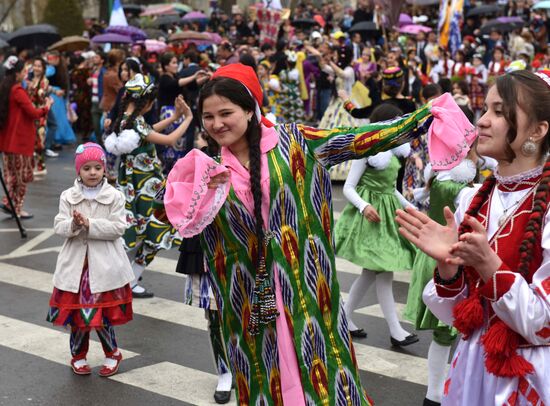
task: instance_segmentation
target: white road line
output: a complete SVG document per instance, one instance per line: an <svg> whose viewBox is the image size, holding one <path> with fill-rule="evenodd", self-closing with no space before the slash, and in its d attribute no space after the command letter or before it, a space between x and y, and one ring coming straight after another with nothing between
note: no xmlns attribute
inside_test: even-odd
<svg viewBox="0 0 550 406"><path fill-rule="evenodd" d="M217 383L217 375L210 374L205 372L169 362L162 362L148 366L131 370L111 377L111 379L129 385L178 400L197 405L216 405L213 396ZM233 391L232 396L234 404L235 395Z"/></svg>
<svg viewBox="0 0 550 406"><path fill-rule="evenodd" d="M68 331L56 330L31 323L26 322L0 315L0 328L2 332L0 335L0 345L54 362L69 366L70 361L69 342L69 336ZM97 340L94 332L91 336L88 360L91 366L103 365L104 355L101 345ZM140 355L139 354L120 348L124 358L127 359Z"/></svg>
<svg viewBox="0 0 550 406"><path fill-rule="evenodd" d="M359 363L360 369L394 378L397 369L402 380L415 383L426 384L427 380L427 361L423 358L395 352L366 345L354 343L357 358L363 360ZM207 326L203 310L195 307L188 306L182 303L166 299L157 297L147 300L133 300L133 309L136 314L149 317L200 330L207 331ZM11 284L50 293L52 288L51 274L9 264L1 263L0 268L0 282ZM404 364L408 368L401 368Z"/></svg>
<svg viewBox="0 0 550 406"><path fill-rule="evenodd" d="M0 259L13 258L17 257L26 256L30 254L35 254L45 250L38 250L33 252L32 249L50 238L54 235L54 229L49 229L43 231L37 236L27 241L20 246L16 249L6 255L0 256ZM46 250L50 250L49 248Z"/></svg>
<svg viewBox="0 0 550 406"><path fill-rule="evenodd" d="M186 277L186 275L178 273L176 271L177 260L172 259L159 256L156 256L152 263L147 266L146 270L154 271L173 276Z"/></svg>

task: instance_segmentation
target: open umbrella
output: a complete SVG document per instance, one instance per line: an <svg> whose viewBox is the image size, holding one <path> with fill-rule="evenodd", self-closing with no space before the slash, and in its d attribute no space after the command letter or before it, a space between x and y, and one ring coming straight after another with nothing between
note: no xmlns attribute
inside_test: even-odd
<svg viewBox="0 0 550 406"><path fill-rule="evenodd" d="M349 33L358 32L368 34L372 34L380 32L375 22L371 21L363 21L353 25L348 31Z"/></svg>
<svg viewBox="0 0 550 406"><path fill-rule="evenodd" d="M152 39L146 39L144 43L145 47L148 52L153 52L162 53L166 51L167 45L165 42Z"/></svg>
<svg viewBox="0 0 550 406"><path fill-rule="evenodd" d="M480 29L480 34L485 35L489 34L493 30L497 30L503 33L507 33L512 31L516 29L522 28L525 24L524 20L519 21L505 22L499 21L499 19L493 19L484 24Z"/></svg>
<svg viewBox="0 0 550 406"><path fill-rule="evenodd" d="M210 39L207 34L203 32L191 31L181 31L183 32L178 32L170 35L168 39L170 40L168 41L179 41L193 39L201 40L205 40Z"/></svg>
<svg viewBox="0 0 550 406"><path fill-rule="evenodd" d="M403 26L399 28L399 32L405 34L417 35L419 32L423 32L427 33L432 31L432 28L425 26L417 24L408 24L410 25Z"/></svg>
<svg viewBox="0 0 550 406"><path fill-rule="evenodd" d="M143 12L144 8L142 5L136 4L123 4L122 6L125 13L131 14L136 16Z"/></svg>
<svg viewBox="0 0 550 406"><path fill-rule="evenodd" d="M103 34L97 35L92 38L92 42L95 44L118 43L132 43L132 41L131 37L113 33L105 33L107 34Z"/></svg>
<svg viewBox="0 0 550 406"><path fill-rule="evenodd" d="M304 29L309 29L320 24L314 19L296 19L291 21L291 23L294 27Z"/></svg>
<svg viewBox="0 0 550 406"><path fill-rule="evenodd" d="M155 19L152 24L156 27L169 26L180 23L181 19L179 15L175 14L176 15L161 15L155 18Z"/></svg>
<svg viewBox="0 0 550 406"><path fill-rule="evenodd" d="M6 41L2 39L0 39L0 49L4 48L9 46L9 43Z"/></svg>
<svg viewBox="0 0 550 406"><path fill-rule="evenodd" d="M57 29L53 26L48 24L39 24L37 25L33 25L22 27L11 34L8 41L11 46L14 46L20 49L31 49L37 47L47 47L61 39L61 37L58 33Z"/></svg>
<svg viewBox="0 0 550 406"><path fill-rule="evenodd" d="M402 12L399 16L399 26L402 27L408 25L413 24L413 20L411 16L407 14L403 13Z"/></svg>
<svg viewBox="0 0 550 406"><path fill-rule="evenodd" d="M204 13L197 11L192 11L188 13L184 15L185 16L181 19L184 21L206 20L208 20L208 18Z"/></svg>
<svg viewBox="0 0 550 406"><path fill-rule="evenodd" d="M151 39L168 38L168 34L164 31L156 28L148 28L144 29L144 31L147 35L147 37Z"/></svg>
<svg viewBox="0 0 550 406"><path fill-rule="evenodd" d="M146 8L140 15L143 16L166 15L173 15L186 13L192 11L191 7L185 4L179 3L172 3L170 4L162 4L152 5Z"/></svg>
<svg viewBox="0 0 550 406"><path fill-rule="evenodd" d="M68 36L61 39L61 40L51 45L47 50L67 51L72 52L85 49L89 47L90 43L90 39L80 36Z"/></svg>
<svg viewBox="0 0 550 406"><path fill-rule="evenodd" d="M143 40L147 38L147 34L142 30L133 26L130 25L126 26L110 26L104 31L107 33L113 33L131 37L133 41Z"/></svg>
<svg viewBox="0 0 550 406"><path fill-rule="evenodd" d="M494 15L501 11L502 11L502 7L497 4L488 4L472 8L467 12L466 17L484 16L489 15Z"/></svg>
<svg viewBox="0 0 550 406"><path fill-rule="evenodd" d="M533 5L532 8L533 9L550 9L550 0L543 0L545 1L540 1Z"/></svg>

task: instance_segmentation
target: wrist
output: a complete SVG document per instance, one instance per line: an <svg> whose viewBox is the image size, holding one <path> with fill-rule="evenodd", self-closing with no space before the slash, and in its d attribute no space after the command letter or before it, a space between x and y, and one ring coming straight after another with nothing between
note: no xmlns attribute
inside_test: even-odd
<svg viewBox="0 0 550 406"><path fill-rule="evenodd" d="M437 264L437 271L441 279L446 280L453 278L458 273L459 269L458 265L454 265L448 264L443 261L438 261Z"/></svg>
<svg viewBox="0 0 550 406"><path fill-rule="evenodd" d="M486 282L493 277L493 276L500 268L502 264L502 261L498 255L492 251L488 258L483 261L477 266L475 268L478 273L483 281Z"/></svg>

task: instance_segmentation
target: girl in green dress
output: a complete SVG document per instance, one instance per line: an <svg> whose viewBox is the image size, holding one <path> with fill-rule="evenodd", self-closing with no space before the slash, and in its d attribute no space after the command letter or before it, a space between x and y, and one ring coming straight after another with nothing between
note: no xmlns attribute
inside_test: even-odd
<svg viewBox="0 0 550 406"><path fill-rule="evenodd" d="M142 116L152 108L157 93L156 88L147 76L137 74L134 78L126 82L125 91L118 114L111 127L110 133L105 140L105 147L110 153L120 156L121 160L117 181L117 188L123 192L126 198L126 216L128 226L123 238L126 250L136 250L132 263L135 279L131 284L133 296L138 298L153 297L152 293L138 285L138 280L146 267L154 258L157 252L162 249L169 249L173 243L178 243L175 229L156 218L153 211L153 203L155 195L162 187L164 180L160 161L157 156L155 144L173 146L184 134L192 120L192 113L181 96L175 100L176 110L172 116L152 126L148 125ZM177 128L169 134L160 134L164 129L183 116L186 117Z"/></svg>
<svg viewBox="0 0 550 406"><path fill-rule="evenodd" d="M344 308L352 336L360 338L366 337L366 331L355 326L351 317L370 285L375 282L378 301L388 325L392 345L405 346L418 341L418 337L404 330L399 322L395 306L392 288L393 272L411 270L417 250L409 242L399 235L394 218L396 209L410 205L396 189L397 176L400 165L398 156L406 157L410 152L410 145L404 145L368 158L354 161L344 187L344 194L350 202L344 210L335 227L335 237L336 255L346 259L363 268L361 275L354 281ZM374 110L371 116L373 122L389 120L402 114L401 110L394 105L385 103Z"/></svg>

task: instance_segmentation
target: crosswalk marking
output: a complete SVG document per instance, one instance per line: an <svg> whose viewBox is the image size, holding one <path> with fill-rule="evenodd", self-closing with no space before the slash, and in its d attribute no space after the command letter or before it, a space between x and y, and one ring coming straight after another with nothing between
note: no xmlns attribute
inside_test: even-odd
<svg viewBox="0 0 550 406"><path fill-rule="evenodd" d="M41 326L0 315L0 326L2 333L0 336L0 345L12 349L30 354L51 361L65 365L69 365L70 358L69 345L69 335L68 331L58 330ZM96 340L95 334L91 334L90 347L88 361L92 367L103 364L104 354L100 343ZM127 359L140 355L125 349L120 348L124 358Z"/></svg>
<svg viewBox="0 0 550 406"><path fill-rule="evenodd" d="M213 396L217 382L217 375L211 374L177 364L166 362L162 362L148 366L134 369L111 377L111 379L119 382L137 387L144 390L196 405L216 405ZM234 403L235 394L233 392L232 397L232 402Z"/></svg>
<svg viewBox="0 0 550 406"><path fill-rule="evenodd" d="M402 380L425 385L427 381L427 361L423 358L357 343L354 343L357 358L361 369L381 375L393 377L397 374ZM133 305L135 314L149 317L205 331L208 329L203 310L195 307L188 306L182 303L162 298L156 297L148 300L134 300ZM5 263L0 263L0 282L11 284L37 290L46 293L50 293L52 288L51 274Z"/></svg>

